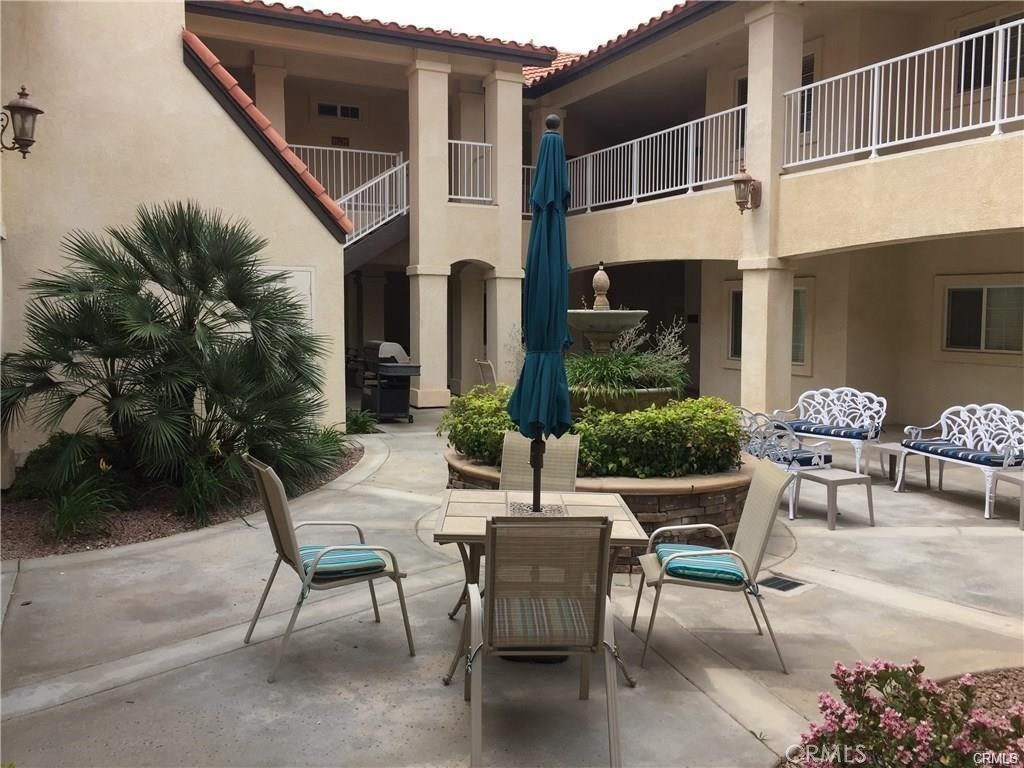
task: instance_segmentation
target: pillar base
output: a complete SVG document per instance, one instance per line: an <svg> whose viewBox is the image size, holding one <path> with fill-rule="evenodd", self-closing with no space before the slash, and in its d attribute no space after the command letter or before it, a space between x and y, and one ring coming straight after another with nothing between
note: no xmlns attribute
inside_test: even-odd
<svg viewBox="0 0 1024 768"><path fill-rule="evenodd" d="M420 408L431 408L448 407L451 399L451 392L447 389L422 389L413 387L410 391L410 403L413 407Z"/></svg>

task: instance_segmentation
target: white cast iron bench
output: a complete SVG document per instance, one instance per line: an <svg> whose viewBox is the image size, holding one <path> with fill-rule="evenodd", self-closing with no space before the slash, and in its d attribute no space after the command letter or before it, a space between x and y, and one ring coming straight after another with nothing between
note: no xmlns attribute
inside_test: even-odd
<svg viewBox="0 0 1024 768"><path fill-rule="evenodd" d="M906 426L905 432L909 438L903 440L895 490L902 490L907 456L912 453L979 469L985 474L985 495L984 518L991 519L995 477L997 473L1024 465L1024 411L1011 409L999 404L970 404L946 409L935 424L926 427ZM941 429L938 437L925 437L924 433Z"/></svg>
<svg viewBox="0 0 1024 768"><path fill-rule="evenodd" d="M772 417L782 420L798 434L812 435L852 443L855 454L855 472L860 474L861 458L864 444L869 441L878 442L886 412L887 402L885 397L847 387L825 388L807 391L800 395L795 406L786 410L776 410Z"/></svg>

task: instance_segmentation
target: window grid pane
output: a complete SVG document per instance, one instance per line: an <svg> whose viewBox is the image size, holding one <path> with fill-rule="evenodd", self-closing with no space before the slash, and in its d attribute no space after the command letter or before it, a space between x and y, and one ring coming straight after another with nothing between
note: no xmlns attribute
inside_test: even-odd
<svg viewBox="0 0 1024 768"><path fill-rule="evenodd" d="M730 293L730 336L729 357L735 359L740 359L742 350L742 290L732 290Z"/></svg>
<svg viewBox="0 0 1024 768"><path fill-rule="evenodd" d="M802 365L806 362L806 350L807 290L803 288L794 289L793 308L792 353L792 363Z"/></svg>
<svg viewBox="0 0 1024 768"><path fill-rule="evenodd" d="M984 346L986 350L1024 352L1024 286L1007 286L986 288Z"/></svg>
<svg viewBox="0 0 1024 768"><path fill-rule="evenodd" d="M946 331L945 346L950 349L980 350L982 345L982 325L981 320L983 301L983 288L949 288L947 294Z"/></svg>

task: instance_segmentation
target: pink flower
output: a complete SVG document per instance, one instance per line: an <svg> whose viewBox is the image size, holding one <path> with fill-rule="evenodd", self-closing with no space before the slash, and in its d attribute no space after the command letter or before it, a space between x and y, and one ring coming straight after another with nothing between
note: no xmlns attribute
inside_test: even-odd
<svg viewBox="0 0 1024 768"><path fill-rule="evenodd" d="M959 684L966 686L974 686L976 681L974 677L969 673L965 673L959 680Z"/></svg>
<svg viewBox="0 0 1024 768"><path fill-rule="evenodd" d="M880 725L882 729L897 739L903 739L911 730L911 726L903 720L899 713L890 707L886 707L880 720Z"/></svg>

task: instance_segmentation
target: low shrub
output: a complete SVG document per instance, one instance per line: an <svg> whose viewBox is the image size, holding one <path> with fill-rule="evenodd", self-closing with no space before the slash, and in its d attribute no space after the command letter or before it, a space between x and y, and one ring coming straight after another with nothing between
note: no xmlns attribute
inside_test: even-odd
<svg viewBox="0 0 1024 768"><path fill-rule="evenodd" d="M587 408L582 419L574 424L573 431L580 435L580 475L586 476L675 477L690 474L712 474L737 468L740 463L740 430L733 406L720 398L702 397L695 399L673 401L662 407L655 407L624 413L614 413Z"/></svg>
<svg viewBox="0 0 1024 768"><path fill-rule="evenodd" d="M351 409L347 411L346 420L346 433L350 435L368 434L372 434L376 432L377 419L375 415L372 411Z"/></svg>
<svg viewBox="0 0 1024 768"><path fill-rule="evenodd" d="M74 485L49 494L46 504L47 520L54 536L59 539L82 534L107 532L111 513L123 508L126 502L124 494L102 476L90 476Z"/></svg>
<svg viewBox="0 0 1024 768"><path fill-rule="evenodd" d="M36 499L48 499L59 489L72 488L86 479L103 475L107 484L129 487L133 484L134 475L128 466L128 460L113 440L92 433L59 431L50 435L45 442L28 453L24 465L17 471L14 484L4 495L11 500Z"/></svg>
<svg viewBox="0 0 1024 768"><path fill-rule="evenodd" d="M484 386L477 386L465 395L453 398L449 407L438 425L437 432L439 436L446 434L450 445L461 454L482 463L496 466L500 464L504 433L517 430L508 414L506 408L512 389L504 384L492 389Z"/></svg>
<svg viewBox="0 0 1024 768"><path fill-rule="evenodd" d="M671 402L665 406L619 414L589 408L571 430L581 436L579 474L583 476L675 477L687 474L711 474L736 468L740 462L740 431L733 406L719 398L703 397L696 399ZM468 458L489 465L499 466L504 433L516 429L505 409L512 390L504 385L494 390L479 386L463 396L454 398L438 427L438 435L447 435L450 446Z"/></svg>
<svg viewBox="0 0 1024 768"><path fill-rule="evenodd" d="M817 698L824 721L812 725L801 737L801 754L787 754L791 765L812 768L851 765L906 766L965 768L979 764L979 756L989 758L985 764L1017 765L1024 756L1024 707L1017 703L1004 715L993 715L974 707L974 682L969 674L941 687L923 674L925 667L916 659L905 665L877 659L867 664L858 661L851 669L837 661L832 676L839 693L839 700L825 692Z"/></svg>

